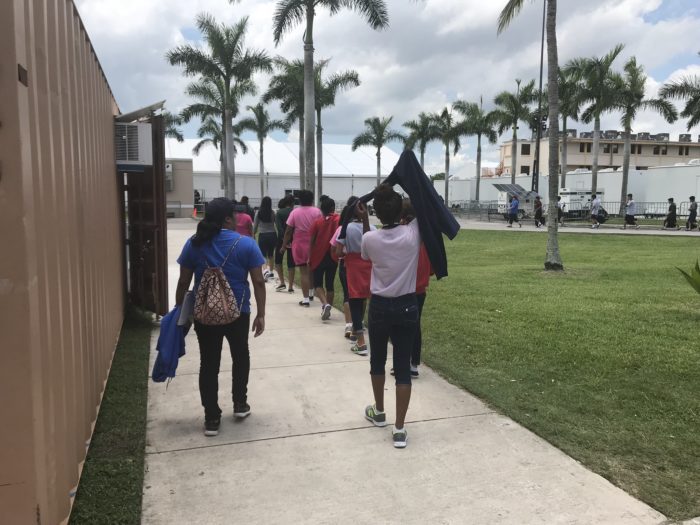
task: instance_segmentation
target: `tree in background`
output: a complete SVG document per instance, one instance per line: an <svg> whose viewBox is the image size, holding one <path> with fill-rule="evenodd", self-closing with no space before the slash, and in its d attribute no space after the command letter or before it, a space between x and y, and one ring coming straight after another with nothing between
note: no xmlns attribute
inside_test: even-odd
<svg viewBox="0 0 700 525"><path fill-rule="evenodd" d="M421 112L418 116L417 120L409 120L402 125L409 130L404 148L412 150L417 147L419 151L420 163L421 168L425 171L424 161L425 157L425 153L428 143L438 138L437 131L433 120L428 114Z"/></svg>
<svg viewBox="0 0 700 525"><path fill-rule="evenodd" d="M581 91L579 82L570 74L566 73L560 68L558 73L559 83L559 95L560 109L559 111L562 123L562 143L561 166L561 187L566 188L566 177L568 170L568 139L567 128L569 119L576 121L578 120L581 106L580 93Z"/></svg>
<svg viewBox="0 0 700 525"><path fill-rule="evenodd" d="M618 99L615 109L622 111L621 124L624 128L624 151L622 184L620 202L620 214L624 216L629 175L631 148L631 136L633 123L639 111L654 111L658 113L669 123L676 122L678 115L675 106L666 99L645 99L647 77L642 66L638 64L636 58L632 57L625 65L622 83L617 90Z"/></svg>
<svg viewBox="0 0 700 525"><path fill-rule="evenodd" d="M305 128L304 141L305 167L306 179L311 190L315 189L315 154L314 131L315 103L316 103L315 88L313 33L316 9L320 7L327 7L331 15L335 15L344 8L351 9L360 14L373 29L382 29L388 27L388 12L385 0L278 0L273 23L273 33L275 44L279 44L284 34L288 32L301 23L305 21L304 44L304 124Z"/></svg>
<svg viewBox="0 0 700 525"><path fill-rule="evenodd" d="M557 175L559 168L559 93L558 74L559 70L557 37L556 32L557 0L542 0L547 2L545 6L546 12L545 24L546 28L548 77L549 134L549 198L548 221L548 236L545 261L545 270L560 271L564 269L559 251L558 238L558 225L556 203L556 199L558 195L558 179ZM524 0L509 0L499 17L499 32L503 31L520 11L524 5Z"/></svg>
<svg viewBox="0 0 700 525"><path fill-rule="evenodd" d="M660 91L660 96L665 99L677 99L685 101L685 106L680 115L684 118L688 118L687 128L689 132L694 127L700 125L700 76L686 76L676 81L665 84Z"/></svg>
<svg viewBox="0 0 700 525"><path fill-rule="evenodd" d="M270 59L264 51L246 49L245 42L248 20L247 16L231 26L217 23L211 15L201 14L197 18L196 24L206 43L206 51L188 44L179 46L167 53L166 57L170 64L183 66L185 76L197 76L214 81L218 81L221 85L223 114L224 152L224 166L227 198L235 198L235 174L233 140L233 120L234 116L231 112L233 105L229 97L233 94L240 92L237 88L237 84L251 82L252 76L257 72L271 72L272 68Z"/></svg>
<svg viewBox="0 0 700 525"><path fill-rule="evenodd" d="M202 148L208 145L212 146L219 151L219 157L222 182L224 178L223 150L222 146L224 138L222 125L214 116L207 116L202 122L197 132L197 136L200 140L193 148L192 153L198 156ZM234 157L237 155L239 147L244 154L248 152L247 145L239 138L240 130L239 126L233 126L233 151Z"/></svg>
<svg viewBox="0 0 700 525"><path fill-rule="evenodd" d="M371 117L364 121L365 127L365 131L355 137L352 143L352 152L363 146L371 146L376 148L377 168L377 187L381 182L381 150L387 143L396 141L405 143L406 137L400 133L389 128L394 117L383 118L375 117Z"/></svg>
<svg viewBox="0 0 700 525"><path fill-rule="evenodd" d="M515 185L515 181L517 166L517 160L518 136L517 131L519 122L529 122L532 118L532 112L530 105L537 100L537 96L534 79L521 88L521 80L518 79L516 92L503 91L496 96L494 100L496 107L493 113L498 125L498 132L500 136L508 129L512 129L511 174L511 183Z"/></svg>
<svg viewBox="0 0 700 525"><path fill-rule="evenodd" d="M450 165L451 149L452 155L456 155L459 151L461 147L460 136L465 134L464 122L458 122L450 109L444 108L441 113L436 113L431 116L436 132L437 138L443 143L445 151L445 176L444 195L445 205L449 207L449 191Z"/></svg>
<svg viewBox="0 0 700 525"><path fill-rule="evenodd" d="M581 117L582 121L586 123L594 122L592 161L591 192L597 192L597 182L599 162L601 115L614 109L618 95L617 90L622 81L619 75L612 70L613 63L625 47L621 43L603 57L581 58L572 59L565 67L564 71L566 75L570 75L575 81L580 82L580 97L582 104L588 104Z"/></svg>
<svg viewBox="0 0 700 525"><path fill-rule="evenodd" d="M254 115L242 120L237 124L242 131L250 131L256 134L259 144L259 163L260 185L260 192L261 198L269 193L269 176L265 176L264 157L264 142L270 133L277 130L288 132L289 126L287 121L276 120L271 118L263 103L258 103L257 105L246 107Z"/></svg>
<svg viewBox="0 0 700 525"><path fill-rule="evenodd" d="M454 102L454 109L464 117L464 126L468 135L473 135L477 137L476 183L475 201L480 201L480 186L482 154L482 137L486 138L490 144L496 144L498 137L496 130L496 115L492 112L485 112L483 108L483 97L481 97L479 104L460 101Z"/></svg>
<svg viewBox="0 0 700 525"><path fill-rule="evenodd" d="M181 143L184 142L184 136L179 128L183 123L182 118L178 115L173 114L168 111L163 111L162 114L164 125L165 133L165 137L177 139L176 140Z"/></svg>
<svg viewBox="0 0 700 525"><path fill-rule="evenodd" d="M357 71L351 70L343 72L337 72L324 79L323 72L329 61L325 60L318 63L315 69L315 97L317 152L317 196L323 195L323 140L322 111L335 105L336 98L339 92L361 85Z"/></svg>

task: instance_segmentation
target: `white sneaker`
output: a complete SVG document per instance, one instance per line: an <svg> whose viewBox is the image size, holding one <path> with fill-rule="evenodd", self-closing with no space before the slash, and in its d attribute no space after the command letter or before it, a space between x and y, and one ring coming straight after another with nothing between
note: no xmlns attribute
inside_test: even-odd
<svg viewBox="0 0 700 525"><path fill-rule="evenodd" d="M321 318L324 322L325 321L329 320L331 316L331 312L332 308L330 304L326 304L322 309L322 314Z"/></svg>
<svg viewBox="0 0 700 525"><path fill-rule="evenodd" d="M407 432L404 428L399 430L394 425L392 429L392 434L393 444L395 448L405 448L407 445Z"/></svg>

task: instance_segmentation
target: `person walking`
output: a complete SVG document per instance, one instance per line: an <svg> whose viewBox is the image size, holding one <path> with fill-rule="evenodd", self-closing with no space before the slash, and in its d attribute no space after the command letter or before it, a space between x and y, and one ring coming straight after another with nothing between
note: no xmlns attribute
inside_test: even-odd
<svg viewBox="0 0 700 525"><path fill-rule="evenodd" d="M591 206L591 229L599 229L600 225L599 219L599 215L601 210L601 201L597 194L594 193L592 197Z"/></svg>
<svg viewBox="0 0 700 525"><path fill-rule="evenodd" d="M675 203L673 198L669 198L668 201L669 206L667 215L664 222L664 229L681 229L677 225L677 207Z"/></svg>
<svg viewBox="0 0 700 525"><path fill-rule="evenodd" d="M327 197L321 201L320 207L323 217L316 220L312 226L311 231L310 254L309 265L312 273L315 292L321 303L321 319L325 321L330 319L334 297L334 290L335 278L338 266L337 259L331 254L331 240L338 228L339 217L335 210L335 201Z"/></svg>
<svg viewBox="0 0 700 525"><path fill-rule="evenodd" d="M342 247L338 242L338 238L340 234L344 223L347 216L354 211L347 203L340 215L339 225L330 242L332 255L338 260L338 274L343 292L343 310L345 321L345 329L344 333L345 337L353 342L357 340L353 333L353 326L351 313L349 303L349 294L347 280L347 275ZM357 197L352 195L347 202L357 202Z"/></svg>
<svg viewBox="0 0 700 525"><path fill-rule="evenodd" d="M697 203L694 196L689 197L690 202L689 209L689 214L688 219L686 223L686 231L691 231L696 227L697 211Z"/></svg>
<svg viewBox="0 0 700 525"><path fill-rule="evenodd" d="M272 202L271 197L267 196L262 199L260 207L255 216L253 230L253 234L258 236L258 245L267 263L264 269L263 274L266 280L274 278L273 268L274 254L277 243L277 236L275 220L275 213L272 209Z"/></svg>
<svg viewBox="0 0 700 525"><path fill-rule="evenodd" d="M519 219L518 215L519 211L519 201L517 195L513 195L510 201L509 210L509 219L507 227L512 228L513 222L517 222L520 228L522 228L522 224Z"/></svg>
<svg viewBox="0 0 700 525"><path fill-rule="evenodd" d="M559 223L559 227L564 225L564 215L565 203L561 201L561 196L557 196L557 204L556 202L557 210L557 218Z"/></svg>
<svg viewBox="0 0 700 525"><path fill-rule="evenodd" d="M294 206L294 199L292 195L288 195L278 202L278 210L275 218L277 233L277 244L275 252L275 266L280 284L274 289L278 292L288 291L290 293L294 293L295 264L291 250L286 250L286 254L288 277L288 290L285 281L283 266L285 250L282 250L286 227L286 222Z"/></svg>
<svg viewBox="0 0 700 525"><path fill-rule="evenodd" d="M370 374L375 403L365 408L365 418L377 426L386 426L384 407L385 370L387 358L388 342L392 341L396 391L396 418L392 433L393 447L402 448L407 447L407 432L405 428L405 419L411 396L411 360L419 319L419 309L416 296L416 283L421 237L417 219L405 225L400 224L403 205L403 198L388 185L384 184L379 186L375 192L373 205L376 215L382 223L382 229L370 231L367 209L364 204L358 204L358 213L362 221L364 234L361 246L361 256L372 263L371 289L372 293L369 310L369 333L372 352L370 358Z"/></svg>
<svg viewBox="0 0 700 525"><path fill-rule="evenodd" d="M218 435L222 411L218 403L218 378L224 337L228 342L233 363L232 381L233 416L242 420L252 412L247 400L247 387L249 378L250 360L248 341L251 311L248 278L252 280L256 304L256 315L251 326L256 338L265 331L265 317L266 295L262 267L265 261L255 241L236 232L236 215L233 201L223 198L217 198L209 202L203 220L198 224L196 234L187 240L178 259L180 274L176 291L176 305L182 305L194 275L194 292L197 293L205 268L220 267L232 292L240 311L240 316L232 323L221 325L205 325L195 319L194 326L200 349L199 391L204 413L204 435L209 436Z"/></svg>
<svg viewBox="0 0 700 525"><path fill-rule="evenodd" d="M543 213L543 205L539 195L535 197L534 206L534 216L535 225L538 229L545 224Z"/></svg>
<svg viewBox="0 0 700 525"><path fill-rule="evenodd" d="M241 199L240 204L245 207L244 208L244 213L248 215L253 222L253 219L254 221L255 211L249 204L249 200L248 196L242 196Z"/></svg>
<svg viewBox="0 0 700 525"><path fill-rule="evenodd" d="M234 205L234 209L236 214L236 224L235 228L238 233L245 236L250 237L254 237L253 230L253 221L251 217L245 212L246 207L242 204L236 203L236 201L232 201Z"/></svg>
<svg viewBox="0 0 700 525"><path fill-rule="evenodd" d="M625 211L625 221L622 229L626 229L627 226L633 226L637 229L641 228L640 227L635 216L636 216L637 210L636 204L633 199L633 194L627 194L627 199Z"/></svg>
<svg viewBox="0 0 700 525"><path fill-rule="evenodd" d="M345 239L337 238L336 253L340 256L344 256L344 261L346 272L350 310L352 322L352 335L355 340L351 350L354 354L362 356L369 355L364 332L364 317L367 299L371 296L370 284L372 268L372 264L361 257L361 251L364 228L358 206L359 199L348 200L349 215L353 216L353 222L348 223ZM369 231L374 231L376 227L369 225Z"/></svg>
<svg viewBox="0 0 700 525"><path fill-rule="evenodd" d="M284 251L294 236L291 247L294 260L301 273L301 284L303 296L298 305L308 308L313 297L310 293L311 284L310 279L309 264L311 232L311 227L317 219L322 217L321 211L313 206L314 194L309 190L303 190L298 194L301 206L292 210L288 218L282 250Z"/></svg>

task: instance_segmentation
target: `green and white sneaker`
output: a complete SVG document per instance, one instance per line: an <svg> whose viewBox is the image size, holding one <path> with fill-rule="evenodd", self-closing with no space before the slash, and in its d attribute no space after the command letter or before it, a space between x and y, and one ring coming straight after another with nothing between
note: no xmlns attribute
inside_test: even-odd
<svg viewBox="0 0 700 525"><path fill-rule="evenodd" d="M366 344L364 345L358 345L356 342L351 348L351 350L354 354L362 356L367 356L368 354L368 349Z"/></svg>
<svg viewBox="0 0 700 525"><path fill-rule="evenodd" d="M371 422L376 426L383 427L387 425L386 418L386 414L377 410L375 405L370 405L365 408L365 418Z"/></svg>
<svg viewBox="0 0 700 525"><path fill-rule="evenodd" d="M392 430L392 434L393 442L395 448L405 448L407 445L407 432L405 428L399 430L394 426Z"/></svg>

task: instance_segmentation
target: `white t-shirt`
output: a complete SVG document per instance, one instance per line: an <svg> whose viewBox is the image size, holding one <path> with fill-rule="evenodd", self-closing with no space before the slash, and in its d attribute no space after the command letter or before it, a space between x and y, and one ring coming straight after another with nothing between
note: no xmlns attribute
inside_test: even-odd
<svg viewBox="0 0 700 525"><path fill-rule="evenodd" d="M365 233L362 239L361 257L372 262L372 270L370 288L372 294L384 297L398 297L416 292L416 277L421 239L417 220L413 220L409 225L401 225Z"/></svg>
<svg viewBox="0 0 700 525"><path fill-rule="evenodd" d="M591 214L594 215L600 214L599 213L601 205L601 200L597 197L593 199L591 206Z"/></svg>
<svg viewBox="0 0 700 525"><path fill-rule="evenodd" d="M337 243L344 245L346 253L360 253L364 228L363 224L359 222L350 222L346 230L346 239L337 239ZM376 230L376 226L370 225L370 230L372 231Z"/></svg>
<svg viewBox="0 0 700 525"><path fill-rule="evenodd" d="M628 215L632 215L632 216L636 215L636 204L633 200L629 200L627 204L626 214Z"/></svg>

